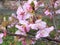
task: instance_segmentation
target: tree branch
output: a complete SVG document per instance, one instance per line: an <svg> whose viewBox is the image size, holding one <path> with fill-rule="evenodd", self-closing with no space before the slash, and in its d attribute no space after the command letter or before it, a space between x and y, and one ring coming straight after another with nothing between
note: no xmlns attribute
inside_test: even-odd
<svg viewBox="0 0 60 45"><path fill-rule="evenodd" d="M14 34L10 33L7 32L7 35L12 36L18 36L31 39L33 38L33 40L36 40L34 36L26 36L18 34ZM53 41L59 43L60 43L60 40L54 39L50 37L45 37L42 39L47 39L49 41ZM2 31L2 33L3 33L3 32Z"/></svg>

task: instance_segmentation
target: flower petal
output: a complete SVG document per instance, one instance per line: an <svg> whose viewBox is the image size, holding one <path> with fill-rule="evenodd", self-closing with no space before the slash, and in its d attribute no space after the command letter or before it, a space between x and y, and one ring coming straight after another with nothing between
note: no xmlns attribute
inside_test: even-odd
<svg viewBox="0 0 60 45"><path fill-rule="evenodd" d="M1 38L5 35L3 33L0 33L0 38Z"/></svg>
<svg viewBox="0 0 60 45"><path fill-rule="evenodd" d="M4 43L3 42L2 38L0 38L0 44Z"/></svg>

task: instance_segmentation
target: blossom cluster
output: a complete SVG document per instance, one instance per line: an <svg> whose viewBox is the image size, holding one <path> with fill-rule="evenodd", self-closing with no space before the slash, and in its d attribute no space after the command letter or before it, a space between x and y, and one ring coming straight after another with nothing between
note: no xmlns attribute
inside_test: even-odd
<svg viewBox="0 0 60 45"><path fill-rule="evenodd" d="M32 6L30 5L31 4L31 2L33 2L35 6L36 6L37 3L37 1L34 0L34 1L30 0L27 1L27 3L24 4L23 6L18 7L18 9L17 9L17 18L19 21L18 24L15 25L16 28L18 29L15 33L15 34L21 34L21 35L25 35L26 36L28 31L29 32L32 29L32 30L37 30L37 32L35 36L35 39L38 40L39 38L41 38L41 37L46 37L49 36L50 32L54 30L54 26L48 27L47 24L45 21L42 21L42 19L41 18L39 18L39 16L38 17L35 15L35 13L32 13L33 9ZM34 20L34 16L36 18L36 20ZM36 7L33 7L36 8ZM36 17L35 16L36 16ZM25 44L25 43L24 43Z"/></svg>
<svg viewBox="0 0 60 45"><path fill-rule="evenodd" d="M37 10L38 7L38 2L36 0L29 0L25 3L23 5L21 5L18 8L16 13L18 15L12 14L12 17L9 17L9 21L11 21L13 16L14 17L14 20L16 18L19 21L15 23L15 21L11 24L11 26L8 26L9 28L14 25L18 30L15 32L15 34L20 34L21 35L27 36L27 31L29 33L31 29L36 31L37 30L37 32L35 36L35 40L37 40L40 39L41 37L46 37L49 36L50 32L54 30L54 26L48 27L47 23L41 19L40 15L36 15L34 11ZM22 41L23 45L26 45L26 41L25 41L26 39L25 38L22 38L22 40L19 40ZM2 41L3 34L1 34L1 36L0 36L0 43L4 42ZM34 44L34 41L32 40L32 42L30 42ZM45 14L49 11L46 11ZM48 16L50 13L48 13ZM34 5L32 6L32 5ZM33 9L33 8L35 8ZM21 38L20 38L21 39Z"/></svg>

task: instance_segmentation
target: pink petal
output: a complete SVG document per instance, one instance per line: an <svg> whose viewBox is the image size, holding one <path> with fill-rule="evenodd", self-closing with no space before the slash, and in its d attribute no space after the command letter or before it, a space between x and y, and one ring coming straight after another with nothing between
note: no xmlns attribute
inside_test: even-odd
<svg viewBox="0 0 60 45"><path fill-rule="evenodd" d="M45 15L49 15L51 13L47 10L43 13L45 13Z"/></svg>
<svg viewBox="0 0 60 45"><path fill-rule="evenodd" d="M40 19L38 20L36 20L35 23L39 23L43 20Z"/></svg>
<svg viewBox="0 0 60 45"><path fill-rule="evenodd" d="M3 33L0 33L0 38L1 38L5 35Z"/></svg>
<svg viewBox="0 0 60 45"><path fill-rule="evenodd" d="M37 24L30 24L29 27L30 25L31 29L38 30L37 26L35 25Z"/></svg>
<svg viewBox="0 0 60 45"><path fill-rule="evenodd" d="M54 27L52 26L48 28L45 28L45 31L49 33L54 30Z"/></svg>
<svg viewBox="0 0 60 45"><path fill-rule="evenodd" d="M3 42L2 38L0 38L0 44L4 43Z"/></svg>
<svg viewBox="0 0 60 45"><path fill-rule="evenodd" d="M26 29L28 33L30 30L30 29L29 25L26 25Z"/></svg>
<svg viewBox="0 0 60 45"><path fill-rule="evenodd" d="M22 45L27 45L26 42L25 38L23 38L22 43Z"/></svg>
<svg viewBox="0 0 60 45"><path fill-rule="evenodd" d="M18 14L16 15L20 15L23 11L24 13L24 11L21 6L19 6L16 13Z"/></svg>
<svg viewBox="0 0 60 45"><path fill-rule="evenodd" d="M19 30L24 32L24 28L22 26L16 25L15 27L19 29Z"/></svg>
<svg viewBox="0 0 60 45"><path fill-rule="evenodd" d="M25 35L26 37L26 33L24 32L22 32L18 30L14 33L17 34Z"/></svg>

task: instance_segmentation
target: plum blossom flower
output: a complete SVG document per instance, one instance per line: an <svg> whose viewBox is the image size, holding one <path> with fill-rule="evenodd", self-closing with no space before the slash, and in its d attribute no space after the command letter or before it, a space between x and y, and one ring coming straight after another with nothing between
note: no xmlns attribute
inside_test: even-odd
<svg viewBox="0 0 60 45"><path fill-rule="evenodd" d="M38 39L42 37L46 37L49 36L50 32L54 30L54 27L52 26L47 28L46 28L42 30L40 30L37 32L35 37L37 38L35 39Z"/></svg>
<svg viewBox="0 0 60 45"><path fill-rule="evenodd" d="M14 26L20 30L20 31L25 32L23 27L18 25Z"/></svg>
<svg viewBox="0 0 60 45"><path fill-rule="evenodd" d="M55 8L57 8L58 7L60 2L57 0L56 2L55 0L54 7Z"/></svg>
<svg viewBox="0 0 60 45"><path fill-rule="evenodd" d="M38 4L40 7L44 7L45 6L43 2L38 2Z"/></svg>
<svg viewBox="0 0 60 45"><path fill-rule="evenodd" d="M30 4L29 3L25 3L23 6L25 12L32 12L32 8Z"/></svg>
<svg viewBox="0 0 60 45"><path fill-rule="evenodd" d="M52 17L53 14L51 13L54 13L49 10L51 9L47 9L44 13L45 15L50 17L51 20L53 16Z"/></svg>
<svg viewBox="0 0 60 45"><path fill-rule="evenodd" d="M3 39L2 39L4 35L3 33L0 33L0 44L4 43L3 42Z"/></svg>
<svg viewBox="0 0 60 45"><path fill-rule="evenodd" d="M25 14L24 9L21 7L23 6L19 6L16 13L17 15L17 19L19 19L19 20L23 19L23 18Z"/></svg>
<svg viewBox="0 0 60 45"><path fill-rule="evenodd" d="M19 6L16 13L18 14L16 15L23 15L24 13L24 9L21 7L23 6Z"/></svg>
<svg viewBox="0 0 60 45"><path fill-rule="evenodd" d="M32 14L27 12L32 11L32 6L31 8L30 4L26 3L21 7L18 7L17 12L17 19L20 20L24 20L30 18ZM22 9L22 7L23 7L23 8Z"/></svg>
<svg viewBox="0 0 60 45"><path fill-rule="evenodd" d="M52 13L48 10L47 10L43 13L47 16L48 15L52 15Z"/></svg>
<svg viewBox="0 0 60 45"><path fill-rule="evenodd" d="M44 3L43 3L39 5L41 6L39 7L44 7Z"/></svg>
<svg viewBox="0 0 60 45"><path fill-rule="evenodd" d="M40 19L38 20L36 20L35 23L39 23L43 20Z"/></svg>
<svg viewBox="0 0 60 45"><path fill-rule="evenodd" d="M46 28L46 24L47 26L46 22L45 22L40 19L38 20L35 21L35 22L38 29L42 29Z"/></svg>
<svg viewBox="0 0 60 45"><path fill-rule="evenodd" d="M60 14L60 9L58 10L55 11L56 14Z"/></svg>
<svg viewBox="0 0 60 45"><path fill-rule="evenodd" d="M30 24L29 26L31 29L38 30L37 26L35 25L37 24Z"/></svg>
<svg viewBox="0 0 60 45"><path fill-rule="evenodd" d="M37 5L37 1L36 0L28 0L28 2L26 3L21 7L22 6L18 7L17 12L17 17L19 21L18 23L20 23L15 25L15 26L18 30L14 33L17 34L25 35L25 36L28 34L26 33L30 31L30 29L37 30L38 30L35 36L36 40L42 37L46 37L50 35L48 34L55 29L54 28L53 26L49 27L47 27L47 23L46 22L41 20L42 19L38 19L33 22L33 17L30 11L32 11L33 10L31 5L30 5L32 1L33 1L36 8ZM52 12L51 14L50 10L47 9L44 13L46 14L44 15L52 15ZM26 44L26 39L24 38L22 42L23 44L24 45ZM36 42L32 41L33 44ZM29 20L26 20L27 19ZM31 22L32 22L32 23L31 24ZM20 25L19 26L19 24L20 24Z"/></svg>
<svg viewBox="0 0 60 45"><path fill-rule="evenodd" d="M30 27L28 25L22 24L21 26L19 25L14 26L20 30L20 31L25 32L25 33L30 31Z"/></svg>

